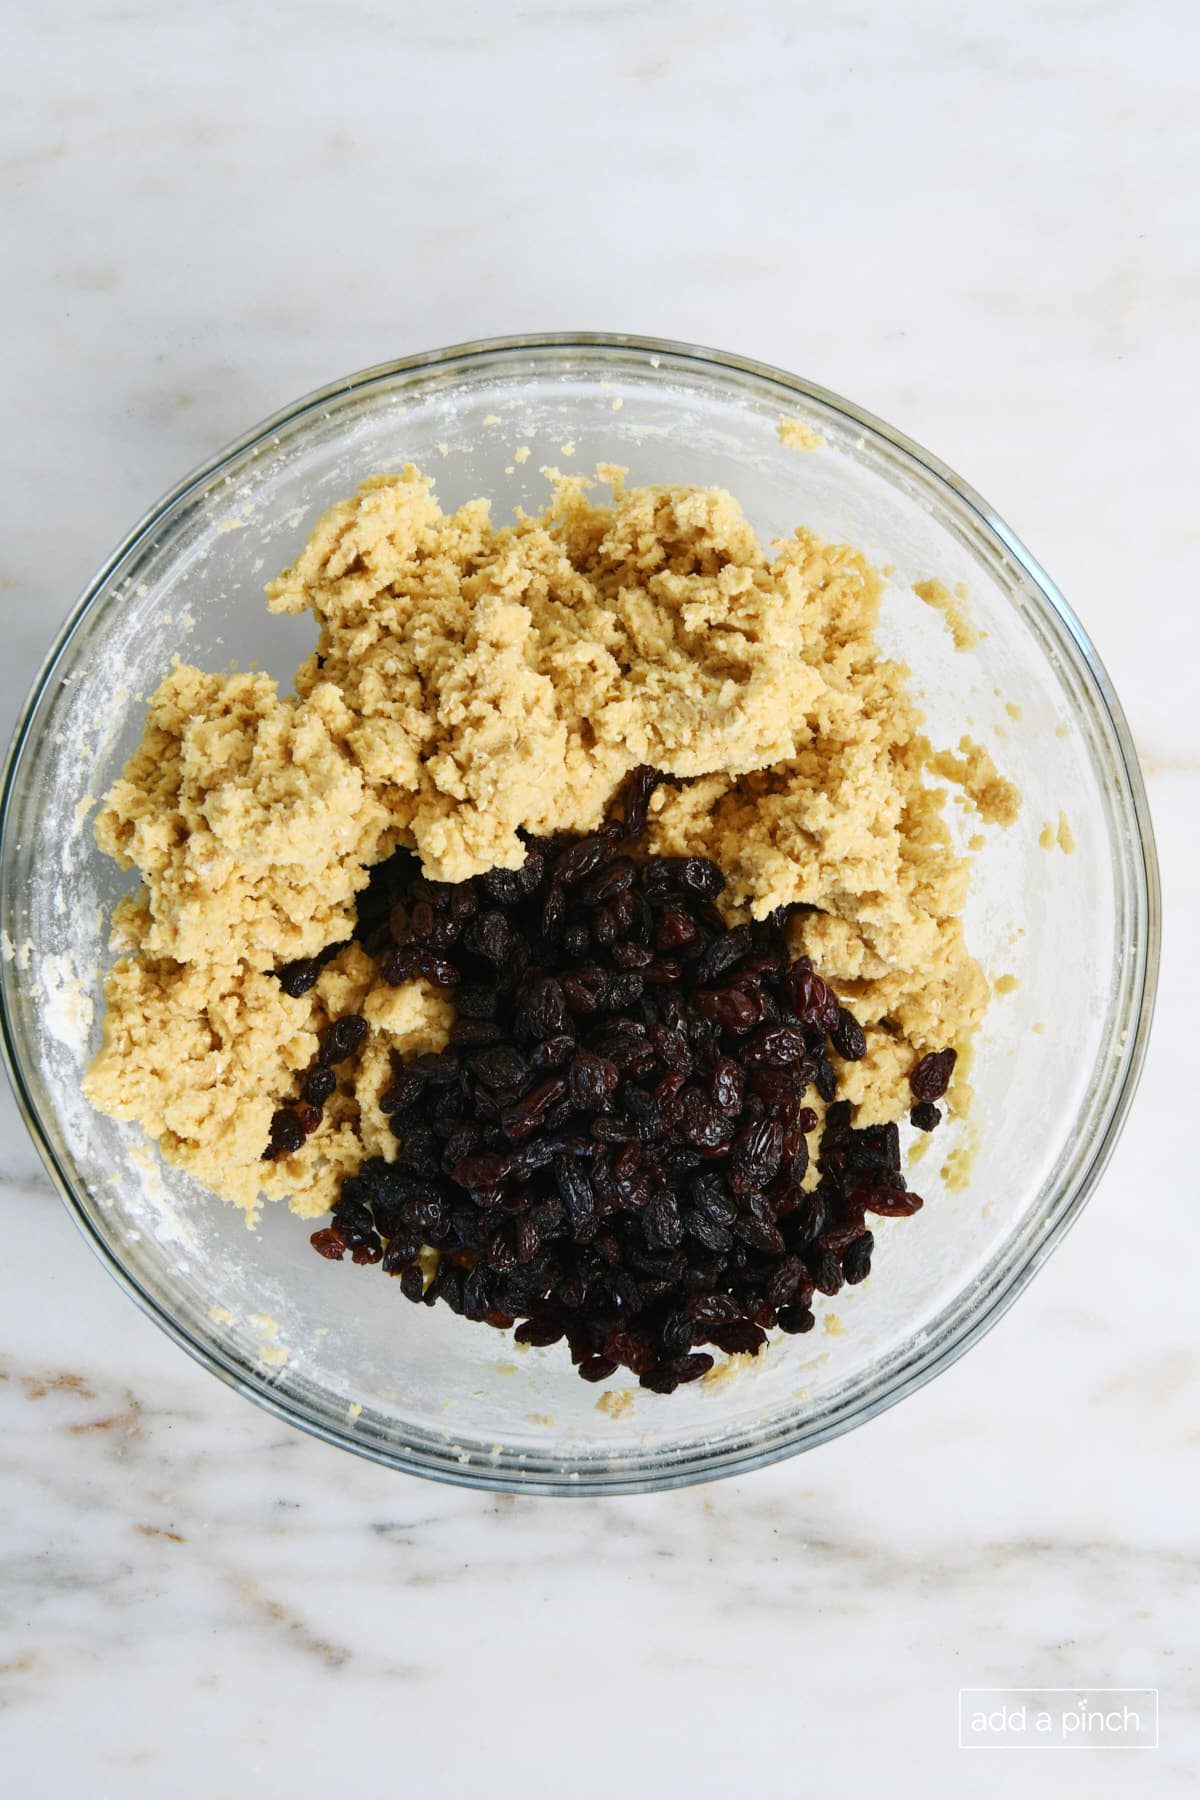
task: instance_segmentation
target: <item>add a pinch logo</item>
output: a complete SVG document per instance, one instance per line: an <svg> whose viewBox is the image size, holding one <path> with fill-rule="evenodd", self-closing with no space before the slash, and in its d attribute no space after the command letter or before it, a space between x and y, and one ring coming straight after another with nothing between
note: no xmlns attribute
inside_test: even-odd
<svg viewBox="0 0 1200 1800"><path fill-rule="evenodd" d="M1158 1693L1156 1689L1081 1688L997 1689L967 1688L958 1690L958 1747L969 1749L1153 1749L1158 1747Z"/></svg>

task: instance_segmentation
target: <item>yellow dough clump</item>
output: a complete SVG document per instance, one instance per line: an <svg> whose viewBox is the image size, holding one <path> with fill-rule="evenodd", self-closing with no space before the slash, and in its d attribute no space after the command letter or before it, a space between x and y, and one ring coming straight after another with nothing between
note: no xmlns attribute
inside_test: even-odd
<svg viewBox="0 0 1200 1800"><path fill-rule="evenodd" d="M286 695L265 674L211 674L177 663L151 700L144 737L96 819L97 843L141 877L142 889L117 908L103 1047L85 1082L95 1106L141 1125L168 1157L253 1216L262 1197L285 1197L304 1218L329 1209L342 1176L369 1154L393 1155L395 1142L377 1105L396 1055L444 1045L452 1011L422 982L391 990L349 936L369 867L401 844L416 850L429 877L451 881L524 860L520 833L584 832L596 828L630 768L648 762L672 778L654 796L648 847L711 856L726 871L730 914L763 916L784 902L807 902L796 935L866 1028L867 1055L839 1072L862 1123L894 1116L908 1104L907 1071L924 1050L968 1043L990 997L987 981L965 947L960 920L969 872L943 817L946 789L928 784L927 771L957 785L985 819L1010 823L1020 799L981 748L964 738L956 755L931 748L900 664L879 658L874 640L883 582L859 552L801 530L766 551L733 497L720 489L623 486L623 470L603 468L613 503L596 505L585 477L556 475L548 511L496 528L482 499L443 514L428 478L411 468L372 478L321 518L300 556L266 590L273 611L314 616L320 639ZM362 1011L372 1029L313 1136L294 1157L262 1161L271 1116L316 1054L316 1032L344 1011ZM310 994L291 999L269 971L341 942Z"/></svg>

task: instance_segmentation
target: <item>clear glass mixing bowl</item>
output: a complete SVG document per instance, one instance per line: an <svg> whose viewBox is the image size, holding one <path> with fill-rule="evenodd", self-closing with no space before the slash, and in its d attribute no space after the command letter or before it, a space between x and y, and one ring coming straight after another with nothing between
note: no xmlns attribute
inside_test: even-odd
<svg viewBox="0 0 1200 1800"><path fill-rule="evenodd" d="M643 1491L739 1472L809 1447L876 1414L945 1367L1001 1315L1075 1218L1112 1148L1142 1064L1156 975L1160 913L1151 829L1135 753L1113 689L1080 625L1046 575L979 497L932 456L844 400L787 374L722 354L668 343L584 334L479 343L398 361L334 384L268 421L181 483L138 526L91 583L35 686L9 755L0 847L4 1053L31 1132L78 1225L105 1265L155 1321L212 1372L294 1425L394 1467L465 1484L548 1493ZM547 492L541 466L622 462L635 482L715 483L732 490L766 539L805 523L895 569L885 601L884 647L911 665L935 741L953 746L965 730L988 745L1025 795L1020 822L978 855L967 921L971 945L991 976L1017 975L1019 987L993 1003L975 1055L977 1146L968 1190L950 1192L938 1173L948 1141L939 1132L919 1169L927 1208L913 1221L880 1222L873 1277L834 1302L843 1330L776 1342L754 1366L661 1397L636 1390L627 1411L602 1410L559 1348L519 1352L507 1336L407 1304L377 1270L330 1266L309 1249L307 1227L276 1206L252 1234L237 1213L158 1160L136 1131L93 1113L80 1096L80 1071L97 1043L109 911L129 881L93 847L89 815L140 736L144 701L176 654L210 668L257 662L285 681L314 640L312 621L268 617L261 585L295 555L320 511L370 473L412 460L435 474L444 506L488 494L499 517L516 504L539 510ZM966 582L979 645L957 653L939 615L912 596L911 581ZM806 454L779 442L779 415L799 418L824 436L825 448ZM1073 854L1041 848L1038 833L1063 811L1075 838Z"/></svg>

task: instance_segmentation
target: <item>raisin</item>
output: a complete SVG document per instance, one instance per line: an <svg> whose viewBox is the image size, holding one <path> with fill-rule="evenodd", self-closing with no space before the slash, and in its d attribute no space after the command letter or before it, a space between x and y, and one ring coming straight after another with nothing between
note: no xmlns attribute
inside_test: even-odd
<svg viewBox="0 0 1200 1800"><path fill-rule="evenodd" d="M328 1259L341 1261L347 1248L345 1240L335 1228L326 1228L314 1232L310 1238L311 1245L319 1254Z"/></svg>
<svg viewBox="0 0 1200 1800"><path fill-rule="evenodd" d="M762 1017L761 998L735 987L730 987L703 994L696 996L696 1005L701 1014L726 1030L738 1033L746 1031L759 1023Z"/></svg>
<svg viewBox="0 0 1200 1800"><path fill-rule="evenodd" d="M603 1381L616 1372L617 1363L602 1354L596 1353L584 1357L578 1365L578 1375L589 1382Z"/></svg>
<svg viewBox="0 0 1200 1800"><path fill-rule="evenodd" d="M753 1034L744 1045L743 1056L748 1066L755 1068L767 1064L783 1067L808 1062L808 1049L803 1033L794 1026L776 1025L764 1027Z"/></svg>
<svg viewBox="0 0 1200 1800"><path fill-rule="evenodd" d="M335 1020L322 1031L319 1040L319 1058L322 1065L329 1066L346 1060L355 1053L367 1035L368 1027L366 1019L360 1015L346 1014Z"/></svg>
<svg viewBox="0 0 1200 1800"><path fill-rule="evenodd" d="M829 1061L823 1057L818 1057L815 1065L814 1084L820 1097L828 1103L834 1100L837 1090L837 1079L835 1071Z"/></svg>
<svg viewBox="0 0 1200 1800"><path fill-rule="evenodd" d="M299 998L310 991L317 981L320 971L320 963L315 959L303 959L289 964L279 971L280 984L284 992L293 998Z"/></svg>
<svg viewBox="0 0 1200 1800"><path fill-rule="evenodd" d="M902 1191L896 1186L881 1186L859 1192L859 1202L866 1210L881 1216L908 1217L921 1209L924 1204L923 1200L918 1194Z"/></svg>
<svg viewBox="0 0 1200 1800"><path fill-rule="evenodd" d="M471 1066L475 1079L494 1092L516 1092L528 1086L534 1076L529 1059L514 1046L503 1044L485 1051L473 1059Z"/></svg>
<svg viewBox="0 0 1200 1800"><path fill-rule="evenodd" d="M535 892L542 879L544 860L536 851L526 855L525 863L517 870L495 868L480 876L479 887L482 895L497 906L512 907Z"/></svg>
<svg viewBox="0 0 1200 1800"><path fill-rule="evenodd" d="M400 1278L401 1293L412 1302L420 1302L424 1296L425 1286L424 1273L421 1267L415 1263L404 1270Z"/></svg>
<svg viewBox="0 0 1200 1800"><path fill-rule="evenodd" d="M331 1068L318 1064L308 1072L301 1086L301 1096L310 1107L321 1107L330 1098L337 1086L337 1078Z"/></svg>
<svg viewBox="0 0 1200 1800"><path fill-rule="evenodd" d="M828 1032L835 1028L841 1010L836 997L804 958L789 969L783 979L783 993L790 1010L802 1023L816 1025Z"/></svg>
<svg viewBox="0 0 1200 1800"><path fill-rule="evenodd" d="M714 1106L722 1113L735 1116L741 1111L745 1096L745 1079L737 1063L727 1056L718 1057L709 1075L708 1082L709 1096Z"/></svg>
<svg viewBox="0 0 1200 1800"><path fill-rule="evenodd" d="M843 1274L847 1284L855 1285L866 1279L870 1272L874 1240L873 1233L866 1231L852 1241L843 1252L842 1263Z"/></svg>
<svg viewBox="0 0 1200 1800"><path fill-rule="evenodd" d="M504 1029L498 1022L465 1018L457 1018L451 1028L449 1042L451 1047L458 1050L468 1050L489 1048L503 1042L505 1035Z"/></svg>
<svg viewBox="0 0 1200 1800"><path fill-rule="evenodd" d="M624 802L624 832L627 837L635 838L641 835L645 828L651 796L664 777L659 771L648 765L639 765L632 770L627 780Z"/></svg>
<svg viewBox="0 0 1200 1800"><path fill-rule="evenodd" d="M910 1086L915 1099L920 1103L932 1103L942 1098L946 1093L957 1058L957 1053L952 1047L938 1052L932 1052L921 1058L910 1073Z"/></svg>
<svg viewBox="0 0 1200 1800"><path fill-rule="evenodd" d="M839 1009L838 1020L829 1035L831 1046L844 1060L859 1060L866 1054L866 1037L861 1025L845 1007Z"/></svg>
<svg viewBox="0 0 1200 1800"><path fill-rule="evenodd" d="M306 1135L303 1123L297 1113L290 1108L282 1108L275 1111L270 1122L269 1140L271 1149L279 1155L292 1155L302 1147Z"/></svg>
<svg viewBox="0 0 1200 1800"><path fill-rule="evenodd" d="M748 1354L757 1355L767 1340L765 1331L748 1319L739 1319L713 1328L710 1334L710 1341L715 1343L721 1349L731 1354Z"/></svg>
<svg viewBox="0 0 1200 1800"><path fill-rule="evenodd" d="M729 1161L731 1187L735 1193L743 1194L763 1189L776 1174L782 1156L783 1130L778 1120L768 1118L756 1121L742 1129L733 1140Z"/></svg>
<svg viewBox="0 0 1200 1800"><path fill-rule="evenodd" d="M925 1101L913 1107L910 1113L910 1122L916 1128L926 1133L934 1131L942 1120L942 1111L934 1102Z"/></svg>

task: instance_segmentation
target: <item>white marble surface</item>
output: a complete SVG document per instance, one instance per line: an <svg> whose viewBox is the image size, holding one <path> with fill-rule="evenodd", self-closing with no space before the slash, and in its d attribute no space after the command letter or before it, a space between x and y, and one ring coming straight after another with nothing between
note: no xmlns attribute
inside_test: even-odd
<svg viewBox="0 0 1200 1800"><path fill-rule="evenodd" d="M6 731L52 633L94 565L164 486L250 422L324 379L382 358L480 334L574 325L639 330L720 345L800 370L897 421L962 469L1018 528L1072 598L1112 669L1145 759L1164 867L1169 937L1158 1027L1141 1095L1110 1172L1066 1245L995 1333L934 1385L851 1438L749 1480L645 1500L563 1503L477 1497L386 1474L291 1432L220 1388L143 1320L84 1251L5 1097L0 1147L5 1223L0 1290L0 1766L14 1794L95 1799L271 1793L734 1794L1042 1795L1184 1795L1200 1770L1200 1378L1195 1295L1194 1034L1200 991L1187 923L1200 906L1195 460L1197 237L1196 14L1191 0L772 4L317 4L65 3L7 13L0 152L4 200L3 385L0 718ZM959 1685L1157 1685L1163 1741L1158 1752L969 1756L955 1748Z"/></svg>

